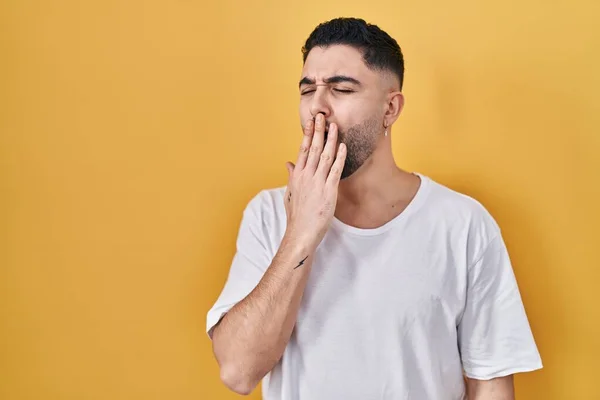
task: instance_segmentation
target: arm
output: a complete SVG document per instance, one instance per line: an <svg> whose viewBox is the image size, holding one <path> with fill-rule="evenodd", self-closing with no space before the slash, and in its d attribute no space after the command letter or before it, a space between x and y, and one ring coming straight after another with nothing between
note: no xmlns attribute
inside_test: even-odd
<svg viewBox="0 0 600 400"><path fill-rule="evenodd" d="M303 246L284 239L280 248L272 263L255 289L244 299L234 306L213 330L213 351L220 367L222 381L232 390L240 394L249 394L262 378L271 370L281 357L289 339L295 323L304 288L311 268L312 255L306 259L307 253Z"/></svg>
<svg viewBox="0 0 600 400"><path fill-rule="evenodd" d="M324 236L333 217L337 201L338 187L346 156L346 147L342 143L337 150L337 127L333 122L330 126L327 142L324 143L325 118L320 114L315 120L306 123L303 142L296 166L288 162L289 181L284 199L287 219L286 232L275 257L254 289L244 298L229 310L213 330L213 350L220 367L221 379L230 389L241 394L248 394L276 364L282 356L295 324L303 293L311 268L312 256Z"/></svg>
<svg viewBox="0 0 600 400"><path fill-rule="evenodd" d="M481 380L466 378L467 388L467 400L515 400L513 378L514 376L510 375L505 377L496 378L489 380Z"/></svg>

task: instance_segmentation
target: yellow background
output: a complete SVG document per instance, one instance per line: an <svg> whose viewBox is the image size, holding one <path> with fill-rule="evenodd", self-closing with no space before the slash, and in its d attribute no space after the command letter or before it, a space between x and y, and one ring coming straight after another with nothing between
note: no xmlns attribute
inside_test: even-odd
<svg viewBox="0 0 600 400"><path fill-rule="evenodd" d="M301 135L297 109L302 43L317 23L338 16L359 16L379 25L399 41L406 58L405 110L393 132L395 156L403 169L425 173L440 182L477 198L493 213L503 229L545 369L516 378L518 399L571 400L600 399L597 376L600 342L598 227L600 223L600 56L599 3L595 0L564 1L321 1L287 2L229 1L50 1L4 0L0 6L0 399L13 400L229 399L238 398L221 384L205 330L205 314L222 288L229 266L243 206L259 189L286 184L285 161L294 159Z"/></svg>

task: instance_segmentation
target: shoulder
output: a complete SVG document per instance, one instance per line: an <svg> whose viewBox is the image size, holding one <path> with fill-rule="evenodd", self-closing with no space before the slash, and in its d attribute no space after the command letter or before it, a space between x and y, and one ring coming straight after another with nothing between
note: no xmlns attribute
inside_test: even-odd
<svg viewBox="0 0 600 400"><path fill-rule="evenodd" d="M283 235L287 224L287 219L284 202L283 198L285 194L286 186L264 189L254 194L247 203L243 212L242 224L257 237L261 237L273 243L273 245L277 244Z"/></svg>
<svg viewBox="0 0 600 400"><path fill-rule="evenodd" d="M262 189L251 198L246 205L244 213L260 217L264 217L270 215L277 214L283 211L285 214L285 209L283 201L284 193L285 195L286 186Z"/></svg>
<svg viewBox="0 0 600 400"><path fill-rule="evenodd" d="M437 220L443 221L453 226L479 230L491 239L499 233L500 228L496 221L488 209L477 199L464 193L455 190L430 178L425 178L429 180L428 212L432 213Z"/></svg>
<svg viewBox="0 0 600 400"><path fill-rule="evenodd" d="M434 229L450 240L453 245L466 250L467 259L474 260L483 252L494 239L501 237L501 228L488 209L477 199L464 193L454 190L429 178L429 188L424 214L428 224L435 227Z"/></svg>

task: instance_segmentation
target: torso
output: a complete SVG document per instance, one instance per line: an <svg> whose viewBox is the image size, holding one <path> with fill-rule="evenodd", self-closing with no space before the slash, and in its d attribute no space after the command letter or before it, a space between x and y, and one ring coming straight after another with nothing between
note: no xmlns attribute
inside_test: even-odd
<svg viewBox="0 0 600 400"><path fill-rule="evenodd" d="M435 191L446 197L446 189L425 177L420 177L423 181L416 196L396 217L374 229L364 229L348 225L336 217L316 252L294 330L281 360L263 381L263 398L267 400L394 399L429 399L458 400L464 397L464 384L457 342L457 324L466 300L466 270L468 254L462 233L468 228L468 220L448 221L448 215L456 219L456 204L445 199L438 202L430 192ZM281 207L272 239L271 246L275 250L285 230L285 210ZM277 203L283 204L283 189L279 190ZM470 213L468 201L464 206Z"/></svg>

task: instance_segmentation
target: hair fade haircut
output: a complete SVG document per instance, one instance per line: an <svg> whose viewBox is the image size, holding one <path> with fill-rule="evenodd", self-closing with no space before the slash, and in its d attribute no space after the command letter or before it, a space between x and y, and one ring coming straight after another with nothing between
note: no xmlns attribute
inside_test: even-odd
<svg viewBox="0 0 600 400"><path fill-rule="evenodd" d="M356 18L336 18L318 25L309 36L302 48L303 63L305 63L309 52L315 47L321 47L326 48L333 45L348 45L354 47L362 53L363 59L367 67L373 70L386 70L392 72L398 77L401 91L403 85L404 71L404 61L400 46L391 36L374 24L369 24L365 20Z"/></svg>

